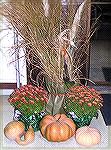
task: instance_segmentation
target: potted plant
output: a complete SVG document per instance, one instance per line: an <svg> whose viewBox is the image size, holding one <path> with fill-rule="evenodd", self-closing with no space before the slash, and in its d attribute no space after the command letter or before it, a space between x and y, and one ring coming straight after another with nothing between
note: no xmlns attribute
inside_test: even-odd
<svg viewBox="0 0 111 150"><path fill-rule="evenodd" d="M72 118L73 119L75 123L78 128L83 126L85 125L89 125L93 117L97 115L97 111L102 107L102 104L103 100L99 93L94 89L87 86L82 85L78 84L75 84L75 85L70 88L69 87L69 91L66 95L64 101L63 107L68 116Z"/></svg>
<svg viewBox="0 0 111 150"><path fill-rule="evenodd" d="M19 88L14 90L14 92L9 96L8 100L10 104L14 107L14 119L16 119L23 122L25 125L25 129L26 131L31 124L34 129L34 131L37 131L39 128L39 122L42 118L44 114L42 111L43 111L48 101L47 97L46 92L42 87L38 87L30 85L24 85Z"/></svg>

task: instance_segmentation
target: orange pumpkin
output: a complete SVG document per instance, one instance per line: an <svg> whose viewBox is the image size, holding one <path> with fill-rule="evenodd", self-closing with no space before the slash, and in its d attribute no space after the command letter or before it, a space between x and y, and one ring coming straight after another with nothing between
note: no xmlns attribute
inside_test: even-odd
<svg viewBox="0 0 111 150"><path fill-rule="evenodd" d="M49 141L58 142L64 141L68 139L74 135L75 135L76 130L76 126L72 120L73 119L68 118L65 114L55 114L57 115L52 116L54 115L48 115L44 116L40 123L40 129L41 133L43 136L44 137Z"/></svg>
<svg viewBox="0 0 111 150"><path fill-rule="evenodd" d="M32 127L30 124L28 131L27 129L27 132L25 132L25 127L24 123L23 123L20 121L12 121L10 122L6 125L4 129L4 133L7 138L11 140L15 140L18 144L23 145L25 145L31 143L34 139L35 135ZM22 140L21 138L23 135L24 139Z"/></svg>
<svg viewBox="0 0 111 150"><path fill-rule="evenodd" d="M99 143L101 139L101 135L99 131L100 130L95 129L97 128L88 127L90 126L85 126L83 127L82 127L78 129L77 128L76 135L76 141L80 144L85 146L89 146L87 147L92 146Z"/></svg>

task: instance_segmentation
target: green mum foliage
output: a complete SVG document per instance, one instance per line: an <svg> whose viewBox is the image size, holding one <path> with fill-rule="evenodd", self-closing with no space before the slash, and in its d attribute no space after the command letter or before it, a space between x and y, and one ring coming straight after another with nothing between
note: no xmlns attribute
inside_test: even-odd
<svg viewBox="0 0 111 150"><path fill-rule="evenodd" d="M25 85L23 86L22 86L18 89L17 89L12 93L8 99L9 103L15 108L19 110L23 115L28 116L33 115L31 114L36 114L42 111L46 105L46 104L48 101L47 97L46 92L42 87L38 87L30 85Z"/></svg>
<svg viewBox="0 0 111 150"><path fill-rule="evenodd" d="M64 100L63 107L64 108L66 112L75 112L75 114L79 117L86 115L89 115L94 116L98 109L99 110L102 106L102 104L103 100L101 96L95 89L87 87L88 86L80 85L77 85L73 86L69 88L69 93L68 91L67 95Z"/></svg>

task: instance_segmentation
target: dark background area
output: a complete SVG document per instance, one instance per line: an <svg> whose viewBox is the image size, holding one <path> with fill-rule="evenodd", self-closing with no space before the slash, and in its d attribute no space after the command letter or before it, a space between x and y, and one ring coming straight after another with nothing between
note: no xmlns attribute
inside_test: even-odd
<svg viewBox="0 0 111 150"><path fill-rule="evenodd" d="M98 21L97 26L98 30L94 33L93 38L93 39L100 40L111 40L111 1L109 0L110 1L104 0L105 1L101 0L101 1L94 0L91 2L95 1L95 5L93 2L92 6L91 21L91 23L94 23L95 22L95 18L96 20L99 16L99 20L98 18L97 23Z"/></svg>
<svg viewBox="0 0 111 150"><path fill-rule="evenodd" d="M92 4L91 19L91 24L94 24L96 19L99 18L97 21L96 28L97 26L97 30L94 34L91 40L94 41L92 40L98 41L98 40L102 42L107 41L105 40L109 41L110 44L111 40L111 0L93 0L91 1L95 3ZM111 125L111 94L110 92L107 94L102 94L103 100L103 107L101 109L102 114L105 121L106 125ZM104 76L105 80L104 85L104 87L106 86L107 90L109 88L111 88L111 67L106 68L102 68L102 69ZM99 85L101 88L103 85L101 84L102 82ZM111 64L109 65L111 66Z"/></svg>
<svg viewBox="0 0 111 150"><path fill-rule="evenodd" d="M102 114L105 122L107 126L108 125L111 125L111 94L102 94L103 99L104 103L103 101L103 107L101 109Z"/></svg>

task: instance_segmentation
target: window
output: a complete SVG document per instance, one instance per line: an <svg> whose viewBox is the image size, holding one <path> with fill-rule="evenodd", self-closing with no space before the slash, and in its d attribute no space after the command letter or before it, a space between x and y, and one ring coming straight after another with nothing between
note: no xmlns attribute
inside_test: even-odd
<svg viewBox="0 0 111 150"><path fill-rule="evenodd" d="M18 82L17 79L18 81L17 77L17 73L21 74L20 75L20 81L22 84L26 84L26 65L24 59L24 58L19 59L21 60L15 61L16 57L14 53L13 55L13 50L10 48L13 46L14 42L14 34L13 30L7 29L8 24L5 19L2 18L1 21L1 27L3 31L0 34L1 41L0 44L0 83L14 83ZM24 55L23 50L20 50L20 54L19 54L20 56L18 57L22 57ZM19 62L20 72L18 69L17 71L17 66Z"/></svg>

